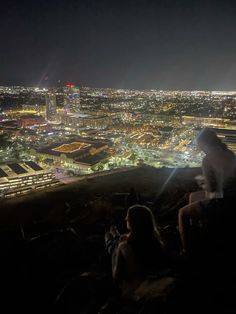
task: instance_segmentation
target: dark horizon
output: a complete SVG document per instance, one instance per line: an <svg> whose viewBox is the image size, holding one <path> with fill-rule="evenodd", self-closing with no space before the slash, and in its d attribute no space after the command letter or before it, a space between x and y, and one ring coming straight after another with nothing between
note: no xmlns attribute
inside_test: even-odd
<svg viewBox="0 0 236 314"><path fill-rule="evenodd" d="M230 0L222 1L216 0L194 1L181 0L177 2L169 0L140 0L114 1L102 0L98 2L94 0L83 1L75 0L58 0L54 3L44 0L38 0L37 3L27 0L12 0L2 4L0 15L1 21L3 26L0 31L1 40L0 55L0 85L5 86L21 85L26 86L55 86L60 79L63 83L71 82L79 86L90 86L96 88L108 88L146 90L153 89L171 91L171 90L234 91L236 84L236 44L234 40L236 25L236 3Z"/></svg>

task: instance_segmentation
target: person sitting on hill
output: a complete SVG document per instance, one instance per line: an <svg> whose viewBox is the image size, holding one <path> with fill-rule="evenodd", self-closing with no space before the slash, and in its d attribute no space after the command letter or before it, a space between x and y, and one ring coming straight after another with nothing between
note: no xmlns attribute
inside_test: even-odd
<svg viewBox="0 0 236 314"><path fill-rule="evenodd" d="M126 296L131 295L148 276L153 276L162 270L167 269L167 257L165 251L165 246L161 238L160 232L157 226L153 215L151 211L148 207L140 205L134 205L129 208L126 218L127 228L130 232L128 234L120 236L113 226L111 232L106 234L106 238L110 244L111 242L113 232L113 240L115 237L115 246L108 245L109 252L112 254L112 276L115 283L121 290L123 295Z"/></svg>
<svg viewBox="0 0 236 314"><path fill-rule="evenodd" d="M202 161L202 171L204 179L204 191L192 193L190 196L190 204L180 209L178 215L178 224L181 241L182 243L183 253L189 252L191 239L191 224L195 221L206 221L210 219L214 216L216 212L221 210L229 205L236 200L236 155L230 150L227 147L217 136L215 132L205 127L200 133L197 138L198 147L206 154Z"/></svg>

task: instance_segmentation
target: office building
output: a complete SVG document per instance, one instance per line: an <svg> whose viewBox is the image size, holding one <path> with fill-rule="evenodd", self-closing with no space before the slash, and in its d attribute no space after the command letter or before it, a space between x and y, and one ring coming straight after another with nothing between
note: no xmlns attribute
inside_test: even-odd
<svg viewBox="0 0 236 314"><path fill-rule="evenodd" d="M54 174L50 171L44 169L36 163L32 161L27 161L25 162L18 163L4 164L0 165L0 197L9 198L17 196L26 194L35 190L40 190L45 188L55 186L61 183L56 179Z"/></svg>
<svg viewBox="0 0 236 314"><path fill-rule="evenodd" d="M50 90L52 91L48 91L48 93L46 95L46 120L49 122L56 122L57 120L57 113L56 92L55 94L54 90Z"/></svg>
<svg viewBox="0 0 236 314"><path fill-rule="evenodd" d="M67 84L64 89L64 108L66 113L78 113L80 110L80 92L79 88L72 84Z"/></svg>

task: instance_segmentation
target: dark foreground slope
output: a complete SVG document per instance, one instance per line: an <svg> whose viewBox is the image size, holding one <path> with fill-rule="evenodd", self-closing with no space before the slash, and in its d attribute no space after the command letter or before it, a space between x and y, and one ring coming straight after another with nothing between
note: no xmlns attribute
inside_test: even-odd
<svg viewBox="0 0 236 314"><path fill-rule="evenodd" d="M156 202L156 206L162 209L171 207L187 192L197 188L193 177L201 171L197 168L172 169L166 168L157 169L146 165L123 172L118 172L108 175L93 177L64 186L59 187L40 192L36 192L29 195L1 202L0 225L5 226L11 226L19 224L29 224L41 221L45 221L58 222L63 215L69 205L73 212L72 216L76 217L82 215L88 205L95 202L94 209L100 207L104 207L105 204L101 204L102 202L113 207L109 209L108 213L116 207L124 207L126 197L132 187L134 188L144 201ZM98 209L99 215L101 214Z"/></svg>
<svg viewBox="0 0 236 314"><path fill-rule="evenodd" d="M112 308L111 313L136 313L175 312L177 305L181 311L197 311L207 302L209 307L218 306L218 302L224 307L233 305L231 295L225 288L226 294L222 296L222 287L213 293L211 288L218 283L219 275L206 274L203 270L202 264L197 264L198 259L183 259L177 254L180 250L180 243L177 228L177 218L178 208L186 204L189 191L197 189L194 177L201 170L188 168L182 169L157 169L147 166L143 166L129 171L91 178L73 184L7 201L1 203L0 219L1 235L0 241L1 245L0 267L1 277L1 304L7 304L9 310L17 305L19 310L34 312L50 311L70 313L96 313L112 292L110 277L110 261L104 249L104 234L111 224L116 224L121 232L126 232L124 220L128 206L135 202L147 205L152 209L157 220L161 227L168 248L175 260L172 268L180 279L169 300L163 303L158 300L153 300L146 305L133 302ZM229 281L220 281L220 285L225 284L230 292ZM234 277L233 272L227 272L227 276L232 273L232 281ZM135 190L136 194L131 194L131 189Z"/></svg>

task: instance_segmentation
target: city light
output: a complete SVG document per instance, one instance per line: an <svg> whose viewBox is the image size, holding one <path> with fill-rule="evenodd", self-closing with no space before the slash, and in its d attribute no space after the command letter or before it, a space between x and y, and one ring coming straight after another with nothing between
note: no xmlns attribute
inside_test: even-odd
<svg viewBox="0 0 236 314"><path fill-rule="evenodd" d="M138 167L146 164L156 167L169 167L175 169L179 167L199 167L203 155L197 150L195 140L200 129L207 126L215 129L218 135L232 150L236 152L236 92L187 91L133 90L102 88L77 87L73 84L68 84L60 88L4 87L0 87L0 96L4 99L18 100L15 106L6 105L0 115L0 133L2 145L0 149L0 160L2 164L19 163L32 160L39 164L42 168L55 174L61 183L70 182L88 174L130 167ZM35 189L39 189L30 179L29 182ZM60 169L64 175L60 175L56 169ZM16 185L8 185L15 189ZM18 191L11 194L19 195ZM5 181L4 176L0 180Z"/></svg>

